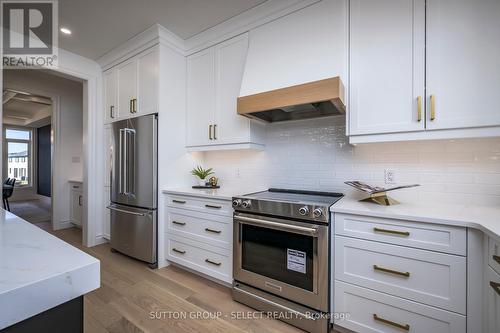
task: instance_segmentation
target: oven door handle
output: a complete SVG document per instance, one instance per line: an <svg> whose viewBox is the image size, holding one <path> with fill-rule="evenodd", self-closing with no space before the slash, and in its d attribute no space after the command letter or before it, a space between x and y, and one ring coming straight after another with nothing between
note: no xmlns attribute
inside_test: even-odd
<svg viewBox="0 0 500 333"><path fill-rule="evenodd" d="M277 230L288 232L315 237L318 237L318 229L314 227L305 227L271 221L260 219L241 216L234 216L235 220L241 223L246 224L265 227Z"/></svg>

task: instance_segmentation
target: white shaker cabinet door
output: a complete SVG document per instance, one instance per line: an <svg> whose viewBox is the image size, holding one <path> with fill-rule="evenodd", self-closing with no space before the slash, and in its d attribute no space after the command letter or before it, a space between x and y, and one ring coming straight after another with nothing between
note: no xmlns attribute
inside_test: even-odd
<svg viewBox="0 0 500 333"><path fill-rule="evenodd" d="M427 0L427 47L426 70L427 92L427 129L445 129L490 126L500 125L500 108L498 102L500 86L500 0Z"/></svg>
<svg viewBox="0 0 500 333"><path fill-rule="evenodd" d="M114 69L110 69L104 73L104 77L105 111L104 109L105 115L105 119L104 117L106 123L111 122L115 119L119 117L117 96L118 92L117 71Z"/></svg>
<svg viewBox="0 0 500 333"><path fill-rule="evenodd" d="M424 130L424 105L425 15L425 0L350 0L350 93L349 101L350 135L374 134L399 132L420 131Z"/></svg>
<svg viewBox="0 0 500 333"><path fill-rule="evenodd" d="M133 102L137 97L137 61L134 59L132 59L118 66L117 70L118 84L118 102L119 112L121 117L128 118L132 113L133 106Z"/></svg>
<svg viewBox="0 0 500 333"><path fill-rule="evenodd" d="M159 77L159 57L158 48L153 48L141 54L137 57L137 78L138 88L137 105L137 113L142 115L156 113L158 112Z"/></svg>
<svg viewBox="0 0 500 333"><path fill-rule="evenodd" d="M215 67L214 48L210 48L187 57L187 146L198 146L207 145L211 143L213 139L213 135L209 128L214 124L215 99Z"/></svg>
<svg viewBox="0 0 500 333"><path fill-rule="evenodd" d="M215 131L217 144L232 143L230 144L250 142L250 120L243 116L237 114L237 100L240 90L243 74L248 46L248 33L229 40L216 46L215 50L216 64L216 98Z"/></svg>

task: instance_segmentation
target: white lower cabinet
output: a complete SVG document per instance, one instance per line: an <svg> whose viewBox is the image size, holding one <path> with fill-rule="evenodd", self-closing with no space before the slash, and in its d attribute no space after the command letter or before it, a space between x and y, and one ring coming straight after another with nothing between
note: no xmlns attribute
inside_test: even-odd
<svg viewBox="0 0 500 333"><path fill-rule="evenodd" d="M333 320L336 325L359 333L372 332L379 332L465 333L467 326L467 233L465 228L419 223L412 221L385 219L375 217L335 213L333 258L334 275L333 308L336 313L347 313L346 317Z"/></svg>
<svg viewBox="0 0 500 333"><path fill-rule="evenodd" d="M83 198L83 185L78 182L70 182L70 222L78 227L82 227L82 223L83 205L84 207Z"/></svg>
<svg viewBox="0 0 500 333"><path fill-rule="evenodd" d="M486 321L488 333L496 333L500 332L500 275L495 272L492 268L489 268L487 275L487 283L486 288L488 288L486 293L487 297L487 309L486 307L487 315L487 321Z"/></svg>
<svg viewBox="0 0 500 333"><path fill-rule="evenodd" d="M421 304L404 299L339 281L335 281L335 291L334 296L335 312L348 313L347 317L342 320L335 320L335 324L359 333L379 333L383 332L392 333L410 332L415 333L466 333L466 316Z"/></svg>
<svg viewBox="0 0 500 333"><path fill-rule="evenodd" d="M167 260L226 283L232 283L232 236L233 230L231 201L225 200L172 194L167 196L167 205L164 220L166 233L165 254Z"/></svg>

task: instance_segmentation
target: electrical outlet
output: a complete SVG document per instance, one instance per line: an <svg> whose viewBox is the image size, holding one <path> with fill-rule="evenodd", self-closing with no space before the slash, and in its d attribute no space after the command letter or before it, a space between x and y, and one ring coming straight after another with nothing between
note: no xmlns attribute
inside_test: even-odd
<svg viewBox="0 0 500 333"><path fill-rule="evenodd" d="M385 184L395 184L396 182L396 171L393 169L385 169Z"/></svg>

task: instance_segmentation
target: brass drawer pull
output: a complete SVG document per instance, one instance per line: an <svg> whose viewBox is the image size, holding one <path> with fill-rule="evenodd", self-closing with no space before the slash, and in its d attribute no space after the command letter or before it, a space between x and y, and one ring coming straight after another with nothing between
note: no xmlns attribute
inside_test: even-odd
<svg viewBox="0 0 500 333"><path fill-rule="evenodd" d="M490 280L490 285L495 291L499 296L500 294L500 283L495 282L491 281Z"/></svg>
<svg viewBox="0 0 500 333"><path fill-rule="evenodd" d="M221 209L222 207L223 206L218 206L207 204L206 203L205 207L210 208L217 209Z"/></svg>
<svg viewBox="0 0 500 333"><path fill-rule="evenodd" d="M221 262L215 262L209 259L205 259L205 263L206 262L213 265L218 266L222 265L221 264Z"/></svg>
<svg viewBox="0 0 500 333"><path fill-rule="evenodd" d="M184 222L172 221L172 223L178 225L183 226L187 224Z"/></svg>
<svg viewBox="0 0 500 333"><path fill-rule="evenodd" d="M217 131L217 124L214 124L213 127L213 139L216 140L217 140L217 133L216 135Z"/></svg>
<svg viewBox="0 0 500 333"><path fill-rule="evenodd" d="M181 250L179 250L175 248L173 248L172 251L173 251L180 254L185 254L186 252L187 251Z"/></svg>
<svg viewBox="0 0 500 333"><path fill-rule="evenodd" d="M410 232L402 231L395 230L385 229L374 227L373 230L375 232L392 234L397 235L406 236L406 237L410 236Z"/></svg>
<svg viewBox="0 0 500 333"><path fill-rule="evenodd" d="M213 125L209 125L209 132L208 130L209 134L209 139L212 140L213 140L212 133L212 129Z"/></svg>
<svg viewBox="0 0 500 333"><path fill-rule="evenodd" d="M373 265L373 269L376 270L392 274L399 275L405 277L410 277L410 272L402 272L394 270L381 267L377 265Z"/></svg>
<svg viewBox="0 0 500 333"><path fill-rule="evenodd" d="M499 265L500 263L500 256L496 255L493 255L492 257L494 261L498 263Z"/></svg>
<svg viewBox="0 0 500 333"><path fill-rule="evenodd" d="M208 228L205 228L205 231L217 234L220 234L221 232L220 230L216 230Z"/></svg>
<svg viewBox="0 0 500 333"><path fill-rule="evenodd" d="M173 203L184 204L186 203L186 201L178 200L174 200L176 199L172 200Z"/></svg>
<svg viewBox="0 0 500 333"><path fill-rule="evenodd" d="M388 325L396 327L403 330L408 331L410 330L410 325L408 324L403 325L386 319L380 317L376 314L373 314L373 319L376 321L378 321Z"/></svg>

